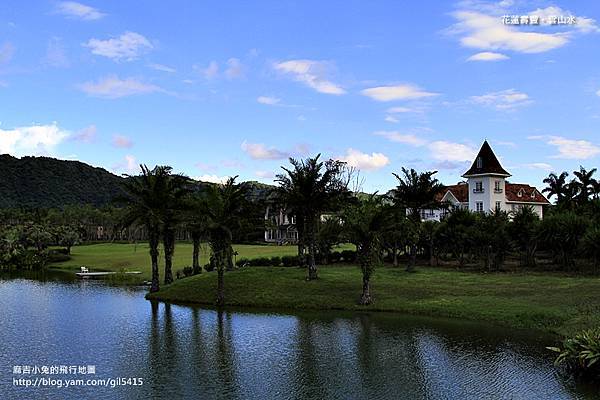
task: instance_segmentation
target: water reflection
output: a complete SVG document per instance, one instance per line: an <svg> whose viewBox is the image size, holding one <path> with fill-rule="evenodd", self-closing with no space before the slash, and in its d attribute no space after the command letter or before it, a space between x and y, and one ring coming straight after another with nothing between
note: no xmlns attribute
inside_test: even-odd
<svg viewBox="0 0 600 400"><path fill-rule="evenodd" d="M551 399L597 398L597 388L586 388L564 381L553 369L551 356L542 347L552 339L537 334L517 333L472 323L404 317L392 314L303 313L287 314L192 308L145 301L143 288L125 290L93 282L72 281L47 278L39 280L23 279L0 280L0 295L3 301L0 311L0 333L4 339L0 355L0 391L3 399L42 397L72 399L152 398L157 399L197 398L218 399L276 398L293 399L376 399L399 398L424 399L500 399ZM122 377L143 377L144 385L112 388L28 389L12 386L12 365L44 363L97 364L97 378Z"/></svg>

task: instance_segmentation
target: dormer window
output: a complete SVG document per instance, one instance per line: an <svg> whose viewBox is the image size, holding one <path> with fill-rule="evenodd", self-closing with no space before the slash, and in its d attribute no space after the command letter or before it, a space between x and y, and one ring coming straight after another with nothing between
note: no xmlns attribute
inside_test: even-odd
<svg viewBox="0 0 600 400"><path fill-rule="evenodd" d="M518 197L522 197L523 195L523 189L520 189L517 194Z"/></svg>
<svg viewBox="0 0 600 400"><path fill-rule="evenodd" d="M477 159L476 164L478 169L481 169L482 167L482 157L477 157Z"/></svg>

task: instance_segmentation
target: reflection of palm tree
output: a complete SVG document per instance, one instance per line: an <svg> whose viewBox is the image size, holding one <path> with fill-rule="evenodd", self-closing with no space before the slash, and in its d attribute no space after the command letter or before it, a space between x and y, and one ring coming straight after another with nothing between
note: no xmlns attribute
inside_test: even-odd
<svg viewBox="0 0 600 400"><path fill-rule="evenodd" d="M222 391L229 398L235 397L234 393L236 389L235 374L235 363L234 358L235 352L232 337L230 315L218 309L217 314L217 343L216 360ZM226 323L224 317L226 315Z"/></svg>
<svg viewBox="0 0 600 400"><path fill-rule="evenodd" d="M290 391L296 395L298 399L311 398L325 398L326 388L319 376L318 353L315 347L315 339L313 331L313 324L310 320L303 318L298 318L297 339L297 343L295 347L298 354L298 360L294 363L294 367L298 370L293 371L293 375L301 379L297 379L299 386Z"/></svg>

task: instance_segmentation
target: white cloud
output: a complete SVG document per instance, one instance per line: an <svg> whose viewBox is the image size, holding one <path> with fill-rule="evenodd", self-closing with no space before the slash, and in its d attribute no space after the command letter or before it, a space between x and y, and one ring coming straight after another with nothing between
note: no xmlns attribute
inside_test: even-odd
<svg viewBox="0 0 600 400"><path fill-rule="evenodd" d="M256 159L267 159L269 160L284 159L288 158L290 154L287 152L279 150L273 147L268 147L261 143L249 143L245 140L241 145L241 149L248 154L251 158Z"/></svg>
<svg viewBox="0 0 600 400"><path fill-rule="evenodd" d="M27 155L38 155L51 154L56 146L69 136L69 132L59 128L57 123L45 125L35 125L19 127L8 130L0 129L0 154L8 153L16 156Z"/></svg>
<svg viewBox="0 0 600 400"><path fill-rule="evenodd" d="M376 153L374 152L370 154L361 152L361 151L350 148L347 150L346 155L338 158L339 160L344 161L350 166L355 167L359 169L366 170L376 170L384 167L390 163L390 161L388 157L381 153Z"/></svg>
<svg viewBox="0 0 600 400"><path fill-rule="evenodd" d="M600 96L600 91L599 89L596 93L597 96Z"/></svg>
<svg viewBox="0 0 600 400"><path fill-rule="evenodd" d="M203 174L203 175L195 177L193 179L204 182L209 182L221 184L225 184L230 177L231 176L218 176L214 174Z"/></svg>
<svg viewBox="0 0 600 400"><path fill-rule="evenodd" d="M534 169L538 169L546 171L551 171L554 169L553 168L550 164L546 163L528 163L530 164L525 164L523 165L527 168Z"/></svg>
<svg viewBox="0 0 600 400"><path fill-rule="evenodd" d="M167 92L156 85L142 82L135 78L129 78L121 79L117 76L113 75L101 79L96 82L87 82L79 85L79 89L91 96L112 99L134 95L158 92Z"/></svg>
<svg viewBox="0 0 600 400"><path fill-rule="evenodd" d="M9 42L4 42L0 48L0 64L4 64L10 62L14 54L15 50L14 46Z"/></svg>
<svg viewBox="0 0 600 400"><path fill-rule="evenodd" d="M176 69L162 64L152 63L148 65L148 66L153 69L159 71L171 73L175 73L176 71Z"/></svg>
<svg viewBox="0 0 600 400"><path fill-rule="evenodd" d="M58 3L56 7L56 13L63 15L69 18L84 20L96 20L101 18L106 15L95 8L77 2L69 1L64 1Z"/></svg>
<svg viewBox="0 0 600 400"><path fill-rule="evenodd" d="M227 62L227 69L225 70L225 74L228 79L234 79L243 78L245 74L244 72L244 68L239 59L235 58L230 58Z"/></svg>
<svg viewBox="0 0 600 400"><path fill-rule="evenodd" d="M398 119L391 115L387 115L384 120L387 122L394 123L398 123L399 121Z"/></svg>
<svg viewBox="0 0 600 400"><path fill-rule="evenodd" d="M339 95L347 93L341 86L326 79L327 73L330 68L330 64L326 62L302 59L290 60L283 62L275 63L273 66L275 70L293 77L293 79L304 84L320 93Z"/></svg>
<svg viewBox="0 0 600 400"><path fill-rule="evenodd" d="M387 109L386 112L390 114L409 113L421 113L424 111L423 110L419 108L407 107L403 107L400 106L396 107L392 107Z"/></svg>
<svg viewBox="0 0 600 400"><path fill-rule="evenodd" d="M505 55L500 53L490 52L481 52L471 56L466 60L469 61L497 61L509 59L509 57Z"/></svg>
<svg viewBox="0 0 600 400"><path fill-rule="evenodd" d="M121 148L130 148L134 145L131 139L123 135L120 135L116 134L118 135L113 135L112 142L111 142L114 147Z"/></svg>
<svg viewBox="0 0 600 400"><path fill-rule="evenodd" d="M275 97L267 96L260 96L257 98L257 102L262 104L269 105L277 105L279 102L280 104L281 99Z"/></svg>
<svg viewBox="0 0 600 400"><path fill-rule="evenodd" d="M553 158L573 159L580 159L580 160L592 158L600 154L600 147L586 140L579 140L569 139L558 136L550 136L547 143L553 146L555 146L558 151L557 155L553 156Z"/></svg>
<svg viewBox="0 0 600 400"><path fill-rule="evenodd" d="M540 18L540 22L544 25L551 25L552 17L565 16L575 16L574 14L569 11L561 9L560 7L552 6L544 8L539 8L527 14L541 17ZM580 16L576 16L576 22L568 27L573 28L582 33L595 33L600 32L600 29L593 19Z"/></svg>
<svg viewBox="0 0 600 400"><path fill-rule="evenodd" d="M116 61L126 60L128 61L136 59L143 53L153 49L153 46L147 38L140 34L133 32L125 32L117 38L114 38L103 40L92 38L83 46L89 48L93 54L110 58Z"/></svg>
<svg viewBox="0 0 600 400"><path fill-rule="evenodd" d="M474 103L483 105L493 107L499 110L513 110L519 107L529 105L532 101L527 94L518 91L514 89L510 89L501 91L488 93L480 96L471 96L470 100Z"/></svg>
<svg viewBox="0 0 600 400"><path fill-rule="evenodd" d="M91 125L77 132L70 137L70 139L79 142L86 143L90 143L94 141L97 133L97 129L95 125Z"/></svg>
<svg viewBox="0 0 600 400"><path fill-rule="evenodd" d="M426 145L427 141L412 134L404 134L397 131L377 131L372 134L384 137L390 141L399 143L408 144L414 146L421 146Z"/></svg>
<svg viewBox="0 0 600 400"><path fill-rule="evenodd" d="M270 179L274 178L275 174L271 171L266 171L258 170L260 171L255 171L255 175L258 177L265 179Z"/></svg>
<svg viewBox="0 0 600 400"><path fill-rule="evenodd" d="M397 100L411 100L435 96L437 96L437 93L428 92L419 88L420 87L410 84L399 84L401 85L389 86L382 86L365 89L361 91L362 94L375 100L383 102Z"/></svg>
<svg viewBox="0 0 600 400"><path fill-rule="evenodd" d="M440 161L458 162L471 161L475 158L477 151L471 147L463 144L445 141L435 141L427 144L433 158Z"/></svg>
<svg viewBox="0 0 600 400"><path fill-rule="evenodd" d="M464 47L474 48L484 50L509 50L522 53L540 53L564 46L569 40L569 33L565 32L550 33L532 32L503 24L501 16L489 15L480 12L467 10L462 10L451 14L459 21L450 28L449 32L461 35L460 42Z"/></svg>
<svg viewBox="0 0 600 400"><path fill-rule="evenodd" d="M61 39L57 37L52 37L49 41L47 45L46 54L44 61L47 65L58 68L67 67L70 65L63 43Z"/></svg>
<svg viewBox="0 0 600 400"><path fill-rule="evenodd" d="M139 172L139 165L136 159L133 155L125 155L122 161L113 165L112 168L113 171L123 171L129 174L134 174Z"/></svg>
<svg viewBox="0 0 600 400"><path fill-rule="evenodd" d="M203 75L205 79L209 80L217 77L219 73L219 67L217 62L215 61L211 61L207 67L205 68L197 66L192 67Z"/></svg>

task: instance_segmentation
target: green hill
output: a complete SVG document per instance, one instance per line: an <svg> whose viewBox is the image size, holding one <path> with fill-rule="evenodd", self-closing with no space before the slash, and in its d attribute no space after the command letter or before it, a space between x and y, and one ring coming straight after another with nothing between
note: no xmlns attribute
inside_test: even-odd
<svg viewBox="0 0 600 400"><path fill-rule="evenodd" d="M5 154L0 156L0 208L61 208L68 205L83 205L88 204L96 207L100 207L110 204L114 198L121 193L121 184L125 178L113 174L102 168L94 167L79 161L60 160L48 157L26 157L18 158ZM259 203L267 198L272 187L261 183L250 181L244 184L249 187L250 199L254 202ZM209 183L199 182L200 189Z"/></svg>

